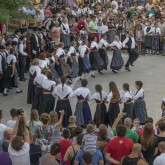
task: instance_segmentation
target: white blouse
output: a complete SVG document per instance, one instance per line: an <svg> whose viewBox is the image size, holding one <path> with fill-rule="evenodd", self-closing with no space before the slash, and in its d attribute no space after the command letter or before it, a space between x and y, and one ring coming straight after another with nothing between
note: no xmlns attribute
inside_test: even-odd
<svg viewBox="0 0 165 165"><path fill-rule="evenodd" d="M65 55L65 51L61 48L58 48L56 54L59 58L61 55Z"/></svg>
<svg viewBox="0 0 165 165"><path fill-rule="evenodd" d="M122 43L119 41L120 42L114 41L109 45L113 47L115 46L119 49L123 48L122 47Z"/></svg>
<svg viewBox="0 0 165 165"><path fill-rule="evenodd" d="M105 40L102 38L99 42L99 48L101 48L103 46L107 48L108 46L109 48L109 43Z"/></svg>
<svg viewBox="0 0 165 165"><path fill-rule="evenodd" d="M72 53L75 53L78 57L78 53L77 53L75 48L72 46L69 48L68 54L67 52L67 56L71 56Z"/></svg>
<svg viewBox="0 0 165 165"><path fill-rule="evenodd" d="M62 23L61 25L61 29L63 34L69 34L70 32L69 26L68 23Z"/></svg>
<svg viewBox="0 0 165 165"><path fill-rule="evenodd" d="M36 76L41 74L41 70L39 66L33 65L32 65L29 70L29 72L32 76L36 71Z"/></svg>
<svg viewBox="0 0 165 165"><path fill-rule="evenodd" d="M47 90L50 91L52 87L52 85L56 85L55 81L50 80L46 79L45 79L42 84L42 87Z"/></svg>
<svg viewBox="0 0 165 165"><path fill-rule="evenodd" d="M124 92L124 93L121 97L121 102L125 103L126 102L131 99L133 99L132 94L131 92L128 91Z"/></svg>
<svg viewBox="0 0 165 165"><path fill-rule="evenodd" d="M17 62L16 58L13 54L9 54L9 57L8 55L6 60L7 64L10 64L12 60L13 63Z"/></svg>
<svg viewBox="0 0 165 165"><path fill-rule="evenodd" d="M39 60L39 67L42 68L48 68L48 64L46 60Z"/></svg>
<svg viewBox="0 0 165 165"><path fill-rule="evenodd" d="M83 57L84 57L85 53L88 49L89 48L85 45L83 45L82 47L81 45L79 52L80 50L80 56Z"/></svg>
<svg viewBox="0 0 165 165"><path fill-rule="evenodd" d="M136 90L137 94L136 92L134 96L133 95L133 100L138 100L139 98L143 98L144 96L144 89L142 88L137 92Z"/></svg>
<svg viewBox="0 0 165 165"><path fill-rule="evenodd" d="M93 94L90 98L91 100L95 100L95 99L100 101L108 99L107 98L107 93L103 91L102 92L102 98L101 100L100 93L98 93L98 92Z"/></svg>
<svg viewBox="0 0 165 165"><path fill-rule="evenodd" d="M110 92L107 98L107 101L111 101L113 94L112 96L112 92Z"/></svg>
<svg viewBox="0 0 165 165"><path fill-rule="evenodd" d="M93 48L97 48L98 50L98 46L97 42L93 41L92 40L91 45L92 50Z"/></svg>
<svg viewBox="0 0 165 165"><path fill-rule="evenodd" d="M33 85L40 85L41 86L44 80L48 79L47 78L44 74L40 73L42 74L36 76L33 83L35 84Z"/></svg>
<svg viewBox="0 0 165 165"><path fill-rule="evenodd" d="M71 98L77 96L78 96L82 95L85 99L86 97L90 98L91 96L91 94L89 89L85 87L82 87L78 88L68 96Z"/></svg>

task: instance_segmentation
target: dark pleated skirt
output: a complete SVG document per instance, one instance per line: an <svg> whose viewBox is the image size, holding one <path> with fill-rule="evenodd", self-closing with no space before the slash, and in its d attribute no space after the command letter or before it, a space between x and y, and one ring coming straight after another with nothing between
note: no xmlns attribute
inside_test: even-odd
<svg viewBox="0 0 165 165"><path fill-rule="evenodd" d="M35 87L33 83L34 80L33 79L29 79L28 85L27 98L27 104L33 104L34 99L35 95Z"/></svg>
<svg viewBox="0 0 165 165"><path fill-rule="evenodd" d="M107 116L106 118L107 110L106 106L103 102L102 104L97 104L96 106L96 110L94 116L94 123L98 126L101 124L105 124L106 126L107 122Z"/></svg>
<svg viewBox="0 0 165 165"><path fill-rule="evenodd" d="M69 65L72 70L72 73L70 75L71 78L74 78L78 76L79 68L78 63L75 58L72 58L72 63L68 57L67 62L68 66Z"/></svg>
<svg viewBox="0 0 165 165"><path fill-rule="evenodd" d="M71 102L67 99L68 100L58 100L56 104L56 109L55 109L58 114L58 115L60 119L60 111L64 110L65 114L63 120L63 124L62 122L63 127L66 127L64 128L68 127L69 123L68 120L69 122L69 118L72 114L72 111L70 103Z"/></svg>
<svg viewBox="0 0 165 165"><path fill-rule="evenodd" d="M116 31L112 30L109 30L107 33L107 41L110 45L114 40L115 35L116 37Z"/></svg>
<svg viewBox="0 0 165 165"><path fill-rule="evenodd" d="M119 112L120 114L120 110L119 105L118 103L112 103L112 101L109 105L109 108L107 114L108 119L108 123L111 127L112 126L114 122L118 115Z"/></svg>
<svg viewBox="0 0 165 165"><path fill-rule="evenodd" d="M51 95L53 94L43 94L42 97L42 102L41 102L38 110L40 113L40 114L44 113L48 113L48 114L52 111L54 110L55 102L55 98Z"/></svg>
<svg viewBox="0 0 165 165"><path fill-rule="evenodd" d="M32 109L34 109L38 110L39 109L39 105L40 105L42 101L43 89L38 87L36 87L35 90L35 95L34 100L32 105ZM41 115L41 112L38 113Z"/></svg>
<svg viewBox="0 0 165 165"><path fill-rule="evenodd" d="M110 68L115 70L119 70L123 67L124 63L124 61L121 55L121 50L117 50L113 52L113 57L111 63Z"/></svg>
<svg viewBox="0 0 165 165"><path fill-rule="evenodd" d="M161 50L160 49L160 36L158 35L153 35L152 38L152 48L150 49L157 51Z"/></svg>
<svg viewBox="0 0 165 165"><path fill-rule="evenodd" d="M89 54L90 63L92 67L92 70L100 70L104 69L104 63L101 57L100 56L99 52L97 51L91 51L90 56Z"/></svg>
<svg viewBox="0 0 165 165"><path fill-rule="evenodd" d="M70 45L70 41L71 43L70 39L70 35L62 34L61 36L61 40L64 44L65 48L68 48Z"/></svg>
<svg viewBox="0 0 165 165"><path fill-rule="evenodd" d="M104 65L103 69L107 70L107 66L109 61L108 58L106 49L99 49L99 52L100 56L102 59L104 63Z"/></svg>
<svg viewBox="0 0 165 165"><path fill-rule="evenodd" d="M138 118L140 122L140 123L144 123L147 116L147 114L146 105L144 100L136 100L134 101L133 110L133 118Z"/></svg>
<svg viewBox="0 0 165 165"><path fill-rule="evenodd" d="M75 114L74 114L76 117L76 125L86 127L88 123L88 122L92 120L92 117L90 109L88 102L84 101L86 102L80 102L78 101L76 105Z"/></svg>
<svg viewBox="0 0 165 165"><path fill-rule="evenodd" d="M131 104L124 104L123 113L126 113L126 115L124 115L124 118L128 118L126 117L133 119L133 103L129 103Z"/></svg>
<svg viewBox="0 0 165 165"><path fill-rule="evenodd" d="M145 38L145 45L144 43L145 47L145 48L149 48L150 49L152 45L152 36L146 35Z"/></svg>

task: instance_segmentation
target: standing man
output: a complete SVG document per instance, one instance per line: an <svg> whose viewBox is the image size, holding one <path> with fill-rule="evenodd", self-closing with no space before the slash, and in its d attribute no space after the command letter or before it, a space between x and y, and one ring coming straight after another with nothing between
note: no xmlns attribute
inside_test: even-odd
<svg viewBox="0 0 165 165"><path fill-rule="evenodd" d="M127 37L123 42L123 47L127 48L128 53L129 57L127 63L125 65L125 69L128 71L132 71L129 69L129 65L134 66L133 64L137 59L139 55L136 51L135 48L136 45L134 36L133 31L129 31L129 33Z"/></svg>
<svg viewBox="0 0 165 165"><path fill-rule="evenodd" d="M39 58L40 51L41 47L41 40L39 36L38 35L38 27L34 27L33 30L33 34L31 35L30 42L32 50L32 55L33 55L32 59L35 58Z"/></svg>
<svg viewBox="0 0 165 165"><path fill-rule="evenodd" d="M97 31L98 29L96 22L96 16L94 15L91 16L91 21L90 21L88 26L89 30L89 41L91 41L92 36L95 36L97 39L97 43L99 40L99 36Z"/></svg>

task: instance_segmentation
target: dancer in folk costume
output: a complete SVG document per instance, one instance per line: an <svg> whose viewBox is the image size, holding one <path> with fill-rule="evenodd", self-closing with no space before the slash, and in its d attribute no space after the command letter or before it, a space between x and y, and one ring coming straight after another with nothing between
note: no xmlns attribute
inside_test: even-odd
<svg viewBox="0 0 165 165"><path fill-rule="evenodd" d="M133 109L133 116L134 118L138 118L140 121L140 123L144 123L147 116L146 104L145 103L144 98L144 94L143 83L140 81L136 81L135 84L135 86L137 90L133 97L134 102Z"/></svg>
<svg viewBox="0 0 165 165"><path fill-rule="evenodd" d="M110 44L111 49L112 49L114 50L112 59L110 67L114 73L117 73L116 70L118 71L119 70L123 67L124 63L124 61L121 55L122 44L119 38L119 36L115 36L114 40L115 41Z"/></svg>
<svg viewBox="0 0 165 165"><path fill-rule="evenodd" d="M72 70L72 72L70 76L72 78L74 78L78 76L79 68L77 60L78 54L78 52L77 54L75 47L76 49L77 44L74 40L73 42L72 40L71 45L67 54L67 63L70 67Z"/></svg>
<svg viewBox="0 0 165 165"><path fill-rule="evenodd" d="M64 43L61 42L59 45L59 46L56 52L56 59L57 57L56 64L56 69L60 77L65 76L67 78L69 78L68 84L69 82L71 85L72 81L72 80L70 76L72 72L71 68L70 67L66 62L66 58L65 60L66 55L64 49Z"/></svg>
<svg viewBox="0 0 165 165"><path fill-rule="evenodd" d="M62 124L64 128L68 127L69 123L69 118L72 114L72 111L70 103L69 98L68 98L70 94L72 91L72 90L69 86L65 84L66 82L66 77L62 76L61 79L61 84L58 84L55 88L53 92L53 96L57 96L57 101L55 110L58 114L59 118L60 117L60 113L63 109L65 113L63 120L63 124Z"/></svg>
<svg viewBox="0 0 165 165"><path fill-rule="evenodd" d="M92 120L92 118L90 108L88 104L88 102L90 98L91 94L89 89L86 87L88 83L86 79L83 79L81 83L81 87L76 89L75 91L70 94L70 96L71 98L75 96L77 96L77 102L75 112L74 116L75 114L76 118L76 125L81 126L83 126L85 128L90 120Z"/></svg>
<svg viewBox="0 0 165 165"><path fill-rule="evenodd" d="M117 117L119 112L120 112L119 103L120 99L120 95L118 89L116 85L112 80L109 84L109 88L110 92L108 96L107 101L109 101L110 102L109 107L107 114L108 116L107 115L108 119L108 123L111 127L112 126L114 122Z"/></svg>
<svg viewBox="0 0 165 165"><path fill-rule="evenodd" d="M99 52L100 56L102 59L104 63L104 67L102 67L106 70L107 70L107 66L109 62L107 54L107 50L106 49L110 47L109 43L107 41L107 36L108 35L104 34L103 33L102 38L99 42Z"/></svg>
<svg viewBox="0 0 165 165"><path fill-rule="evenodd" d="M105 124L106 126L107 122L107 109L105 103L107 99L107 93L103 91L102 90L102 86L99 84L98 83L95 87L96 93L93 94L90 99L93 100L97 101L96 102L96 110L94 116L94 120L93 118L95 125L96 123L96 125L98 128L100 124Z"/></svg>
<svg viewBox="0 0 165 165"><path fill-rule="evenodd" d="M46 68L42 69L41 74L39 74L39 75L35 77L34 82L33 82L35 86L35 95L34 100L32 104L32 109L36 109L38 110L40 103L41 105L42 99L42 92L43 94L42 84L45 79L47 79L47 76L48 70L49 69ZM41 112L38 113L41 115Z"/></svg>
<svg viewBox="0 0 165 165"><path fill-rule="evenodd" d="M131 92L129 88L129 84L125 83L123 85L123 90L124 92L122 96L121 97L120 102L124 104L123 113L125 113L124 118L128 117L132 119L133 117L133 97Z"/></svg>
<svg viewBox="0 0 165 165"><path fill-rule="evenodd" d="M47 79L44 80L42 84L43 91L42 92L42 101L39 106L39 109L38 109L41 114L45 113L49 113L48 114L53 110L54 110L55 103L55 99L52 94L53 91L56 85L55 81L51 80L53 79L52 73L50 72L48 72L47 75Z"/></svg>
<svg viewBox="0 0 165 165"><path fill-rule="evenodd" d="M41 70L38 65L39 65L39 60L35 58L34 58L32 62L32 64L29 70L29 80L28 85L27 100L27 104L33 104L34 99L35 95L35 86L33 82L34 82L35 77L41 74Z"/></svg>
<svg viewBox="0 0 165 165"><path fill-rule="evenodd" d="M101 72L104 67L104 63L101 57L100 56L99 52L98 51L99 48L97 42L96 43L97 38L94 36L92 36L91 39L92 43L91 41L91 51L89 55L89 57L93 72L92 73L91 77L92 75L93 79L95 76L95 72L93 71L97 70L99 70L97 71L101 74L104 74Z"/></svg>

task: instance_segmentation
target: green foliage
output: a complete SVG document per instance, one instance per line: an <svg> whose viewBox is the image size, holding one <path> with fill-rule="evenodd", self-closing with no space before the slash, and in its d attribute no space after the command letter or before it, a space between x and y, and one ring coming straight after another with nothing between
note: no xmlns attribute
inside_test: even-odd
<svg viewBox="0 0 165 165"><path fill-rule="evenodd" d="M23 6L30 6L28 5L32 4L32 0L0 0L0 22L3 23L11 22L15 19L19 20L23 19L30 20L33 18L30 16L25 15L21 10Z"/></svg>

